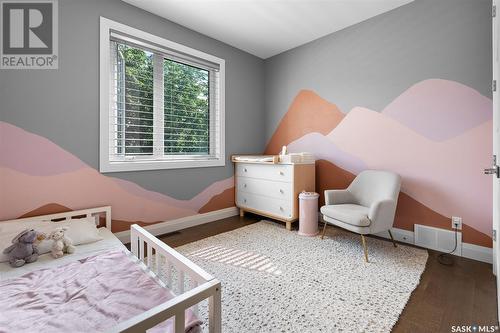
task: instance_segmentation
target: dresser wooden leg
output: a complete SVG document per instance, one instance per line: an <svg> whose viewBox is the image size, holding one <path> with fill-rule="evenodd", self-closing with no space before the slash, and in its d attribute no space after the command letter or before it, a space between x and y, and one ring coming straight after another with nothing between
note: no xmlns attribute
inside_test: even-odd
<svg viewBox="0 0 500 333"><path fill-rule="evenodd" d="M286 229L290 231L291 231L291 222L286 222Z"/></svg>
<svg viewBox="0 0 500 333"><path fill-rule="evenodd" d="M239 215L240 217L244 217L244 210L240 208L239 211Z"/></svg>

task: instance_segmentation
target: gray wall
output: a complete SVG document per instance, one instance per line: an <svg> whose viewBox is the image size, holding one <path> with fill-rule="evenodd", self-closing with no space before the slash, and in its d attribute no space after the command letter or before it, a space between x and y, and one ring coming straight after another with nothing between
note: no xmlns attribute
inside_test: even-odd
<svg viewBox="0 0 500 333"><path fill-rule="evenodd" d="M263 120L263 60L120 1L116 0L59 0L59 70L0 70L0 119L47 138L75 155L94 168L98 169L99 111L98 69L99 17L103 16L108 18L217 56L226 60L226 153L228 157L235 153L261 151L264 145ZM110 175L133 181L141 186L181 199L191 198L213 182L232 176L232 164L228 161L225 167L116 173Z"/></svg>
<svg viewBox="0 0 500 333"><path fill-rule="evenodd" d="M59 0L60 61L58 70L0 70L0 119L50 139L94 168L98 169L98 92L98 48L99 16L103 16L226 59L226 154L262 151L298 91L302 89L312 89L347 112L354 106L363 106L378 111L414 83L429 78L452 79L474 88L486 96L490 96L491 68L491 55L490 0L420 0L271 58L265 61L217 41L117 0ZM116 173L110 175L132 181L144 187L181 199L190 198L213 182L232 176L232 166L229 161L225 167Z"/></svg>
<svg viewBox="0 0 500 333"><path fill-rule="evenodd" d="M491 97L491 78L492 74L491 59L491 0L417 0L394 10L268 59L265 63L265 111L266 139L270 138L298 91L309 88L336 105L344 112L348 112L356 105L379 111L410 86L422 80L433 78L453 80L464 84L477 90L485 96Z"/></svg>

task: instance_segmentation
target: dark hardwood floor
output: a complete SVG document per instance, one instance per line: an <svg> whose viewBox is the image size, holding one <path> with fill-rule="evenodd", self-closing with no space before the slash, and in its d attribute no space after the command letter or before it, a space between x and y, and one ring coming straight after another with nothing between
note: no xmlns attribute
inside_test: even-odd
<svg viewBox="0 0 500 333"><path fill-rule="evenodd" d="M171 247L177 247L192 242L226 232L258 222L263 218L249 214L242 218L236 216L220 220L181 230L180 231L157 237Z"/></svg>
<svg viewBox="0 0 500 333"><path fill-rule="evenodd" d="M498 325L498 321L496 309L496 287L491 265L464 258L454 257L454 266L444 266L437 261L438 252L429 250L429 258L419 285L412 294L393 331L398 333L405 332L417 333L422 332L451 332L452 325ZM194 227L160 237L160 239L169 245L175 247L258 222L263 218L249 214L242 218L237 216ZM328 228L327 232L334 232L334 228Z"/></svg>
<svg viewBox="0 0 500 333"><path fill-rule="evenodd" d="M437 261L438 252L429 250L429 258L419 285L412 294L408 303L392 332L451 332L452 325L498 325L495 278L490 265L470 259L454 257L454 266L444 266Z"/></svg>

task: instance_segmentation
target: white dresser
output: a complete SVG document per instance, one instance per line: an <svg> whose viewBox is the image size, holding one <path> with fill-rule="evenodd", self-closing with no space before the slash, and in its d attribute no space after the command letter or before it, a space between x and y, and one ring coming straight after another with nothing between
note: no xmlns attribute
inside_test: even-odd
<svg viewBox="0 0 500 333"><path fill-rule="evenodd" d="M299 164L276 164L264 162L235 162L236 200L236 205L240 210L240 215L243 216L245 211L251 212L278 220L286 222L286 229L291 230L291 223L298 219L298 194L303 191L315 191L315 163Z"/></svg>

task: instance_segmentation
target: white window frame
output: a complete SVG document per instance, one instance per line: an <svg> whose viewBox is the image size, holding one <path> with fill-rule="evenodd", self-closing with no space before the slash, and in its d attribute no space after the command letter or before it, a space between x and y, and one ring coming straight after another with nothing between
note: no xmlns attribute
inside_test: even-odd
<svg viewBox="0 0 500 333"><path fill-rule="evenodd" d="M225 166L225 60L189 47L182 45L100 16L100 134L99 162L100 172L110 172L133 171L188 168L208 167ZM111 61L110 40L112 32L122 34L131 38L145 41L163 48L184 54L195 58L204 60L219 65L219 95L217 113L218 124L211 124L210 130L218 127L214 139L217 152L216 156L209 156L205 158L185 156L157 159L152 158L133 160L111 161L109 152L110 148L110 114L111 110L110 77L110 65ZM213 135L211 135L211 143Z"/></svg>

